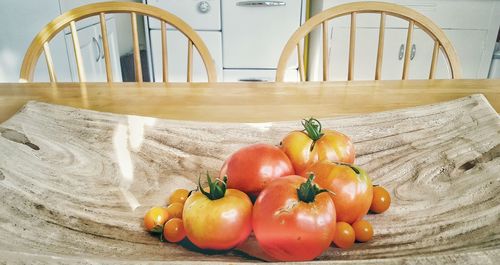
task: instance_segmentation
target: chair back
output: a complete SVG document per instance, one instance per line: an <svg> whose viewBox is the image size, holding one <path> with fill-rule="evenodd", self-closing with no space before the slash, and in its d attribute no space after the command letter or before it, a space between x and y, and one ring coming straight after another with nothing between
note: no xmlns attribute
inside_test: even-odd
<svg viewBox="0 0 500 265"><path fill-rule="evenodd" d="M202 59L207 72L208 82L213 82L217 81L215 65L208 49L200 37L191 27L178 17L162 9L145 4L128 2L104 2L86 5L73 9L59 16L47 24L36 36L29 47L25 55L21 69L20 76L20 81L32 82L35 68L42 51L44 53L49 75L51 82L57 82L57 77L55 72L49 45L49 41L58 33L65 28L69 26L71 33L79 81L86 82L84 67L75 22L93 16L99 16L104 54L107 82L113 82L109 45L107 34L105 15L113 13L127 13L131 15L132 27L133 51L135 78L137 82L143 82L143 77L141 63L137 25L137 16L142 15L152 17L160 20L161 26L163 82L168 82L168 60L166 36L166 24L170 25L174 27L186 36L188 40L187 77L187 82L192 82L193 62L193 46L197 49Z"/></svg>
<svg viewBox="0 0 500 265"><path fill-rule="evenodd" d="M280 57L277 69L276 78L276 82L282 82L287 68L287 62L296 48L297 50L299 65L299 74L301 82L306 80L301 42L312 31L321 24L322 47L323 81L328 81L330 72L329 65L328 24L330 20L344 16L350 16L349 48L347 80L353 80L354 74L354 66L356 35L356 18L358 14L365 13L371 13L380 14L380 18L376 67L374 73L374 80L380 80L382 73L382 64L384 44L386 17L393 16L408 21L407 33L402 75L403 80L408 79L412 41L415 25L429 35L434 42L433 50L428 78L434 80L439 53L441 50L446 57L451 71L451 77L454 79L461 77L461 68L458 57L451 43L442 30L428 18L421 14L409 8L395 4L380 2L355 2L336 6L326 10L312 17L303 24L291 37L285 46Z"/></svg>

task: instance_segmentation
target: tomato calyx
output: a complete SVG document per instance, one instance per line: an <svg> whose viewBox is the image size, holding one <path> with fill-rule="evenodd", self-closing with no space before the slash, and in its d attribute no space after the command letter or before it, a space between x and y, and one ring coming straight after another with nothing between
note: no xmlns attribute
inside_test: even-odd
<svg viewBox="0 0 500 265"><path fill-rule="evenodd" d="M323 192L328 192L328 190L324 189L320 189L314 182L313 184L313 180L315 176L311 173L308 178L306 182L302 183L297 190L297 192L299 200L307 203L314 202L316 195L317 195Z"/></svg>
<svg viewBox="0 0 500 265"><path fill-rule="evenodd" d="M304 130L311 140L313 140L312 145L311 143L310 151L312 151L317 140L318 140L323 136L321 123L317 119L310 117L312 118L306 119L305 119L301 122L304 128Z"/></svg>
<svg viewBox="0 0 500 265"><path fill-rule="evenodd" d="M212 181L210 176L208 172L207 172L206 176L209 187L209 192L206 191L202 188L200 180L201 176L199 179L199 188L202 193L203 194L208 198L211 200L216 200L224 197L227 187L227 176L224 176L222 180L218 178L215 179L215 181Z"/></svg>

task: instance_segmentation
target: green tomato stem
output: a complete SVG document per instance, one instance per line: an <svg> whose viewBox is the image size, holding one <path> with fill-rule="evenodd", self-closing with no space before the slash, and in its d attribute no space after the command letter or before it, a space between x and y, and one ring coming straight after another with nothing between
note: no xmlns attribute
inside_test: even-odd
<svg viewBox="0 0 500 265"><path fill-rule="evenodd" d="M209 192L207 192L202 188L200 178L201 180L201 176L199 177L199 181L198 185L200 190L205 196L211 200L216 200L224 197L227 187L227 176L224 176L223 181L218 178L214 181L212 181L210 176L208 172L207 172L206 176L207 178L207 182L209 186Z"/></svg>
<svg viewBox="0 0 500 265"><path fill-rule="evenodd" d="M329 192L325 189L320 189L317 185L313 183L313 180L315 176L311 173L307 181L301 184L297 190L299 200L307 203L314 202L316 195L317 195L323 192Z"/></svg>
<svg viewBox="0 0 500 265"><path fill-rule="evenodd" d="M302 122L302 126L303 125L305 131L311 140L313 140L312 145L311 143L310 151L312 151L317 140L318 140L323 136L321 123L316 119L311 117L311 118L307 120L305 118Z"/></svg>

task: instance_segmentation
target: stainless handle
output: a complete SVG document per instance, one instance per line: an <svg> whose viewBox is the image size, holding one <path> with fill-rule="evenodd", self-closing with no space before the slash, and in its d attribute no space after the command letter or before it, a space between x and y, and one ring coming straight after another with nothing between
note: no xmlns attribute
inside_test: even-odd
<svg viewBox="0 0 500 265"><path fill-rule="evenodd" d="M238 80L238 81L243 82L266 82L270 81L262 78L241 78L239 79Z"/></svg>
<svg viewBox="0 0 500 265"><path fill-rule="evenodd" d="M101 56L101 51L100 46L96 38L94 37L92 37L92 40L97 49L98 53L96 59L95 58L96 62L98 62Z"/></svg>
<svg viewBox="0 0 500 265"><path fill-rule="evenodd" d="M398 59L401 60L402 60L404 56L404 54L405 50L404 52L405 45L403 44L401 44L399 51Z"/></svg>
<svg viewBox="0 0 500 265"><path fill-rule="evenodd" d="M417 45L413 44L411 50L410 56L410 60L413 60L416 54L416 46Z"/></svg>
<svg viewBox="0 0 500 265"><path fill-rule="evenodd" d="M241 1L236 3L237 6L250 7L271 7L282 6L286 6L286 3L283 1Z"/></svg>
<svg viewBox="0 0 500 265"><path fill-rule="evenodd" d="M206 1L202 1L198 4L198 8L199 12L204 13L205 13L209 12L211 8L210 4Z"/></svg>
<svg viewBox="0 0 500 265"><path fill-rule="evenodd" d="M100 50L102 55L101 54L101 59L104 59L105 55L103 46L103 39L101 35L99 35L99 41L101 50L100 48Z"/></svg>

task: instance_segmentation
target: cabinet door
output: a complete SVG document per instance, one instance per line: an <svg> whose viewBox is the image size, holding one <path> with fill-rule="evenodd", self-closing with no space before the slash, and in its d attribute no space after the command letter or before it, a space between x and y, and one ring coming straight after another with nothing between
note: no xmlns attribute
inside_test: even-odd
<svg viewBox="0 0 500 265"><path fill-rule="evenodd" d="M77 31L85 74L87 82L102 82L106 81L106 71L100 24L96 24ZM114 81L121 82L121 70L118 52L118 45L116 35L116 27L113 18L107 21L108 38L113 75ZM70 66L73 80L75 81L79 80L76 65L71 34L66 34L66 41L68 45L68 52L70 60Z"/></svg>
<svg viewBox="0 0 500 265"><path fill-rule="evenodd" d="M93 26L87 27L77 31L80 47L85 75L87 82L93 82L105 80L106 76L105 72L105 68L102 68L103 65L98 62L101 60L101 50L99 44L99 34L98 29L99 25L95 25ZM78 75L73 47L72 38L71 33L66 36L66 41L69 45L70 48L68 50L71 63L70 64L73 80L79 80Z"/></svg>
<svg viewBox="0 0 500 265"><path fill-rule="evenodd" d="M378 38L379 30L372 28L358 28L356 31L356 42L354 60L354 80L374 80L378 45ZM330 71L329 76L331 80L347 80L349 55L349 45L350 33L349 29L341 27L342 28L331 28L329 35L329 67ZM406 31L397 29L386 29L385 36L384 52L382 64L382 79L389 80L394 80L401 79L403 61L400 57L399 53L401 46L406 41ZM319 76L310 77L317 80L321 73L321 66L315 66L314 68L319 70ZM316 60L316 64L321 64L321 60Z"/></svg>
<svg viewBox="0 0 500 265"><path fill-rule="evenodd" d="M265 68L272 69L277 67L279 58L284 47L288 40L300 25L302 3L298 0L291 0L273 1L282 5L277 6L255 5L255 2L266 2L264 1L244 1L222 0L222 30L224 37L223 41L224 59L224 68ZM291 56L289 63L290 68L297 68L297 54Z"/></svg>
<svg viewBox="0 0 500 265"><path fill-rule="evenodd" d="M168 73L169 82L186 82L187 74L187 39L183 34L176 30L167 30ZM221 33L219 32L205 31L199 31L198 33L207 46L214 61L216 66L218 81L222 81L222 60ZM157 82L163 82L162 71L162 65L161 34L160 30L150 30L154 79ZM196 49L193 49L193 82L206 82L207 80L206 70L200 55L199 54Z"/></svg>

